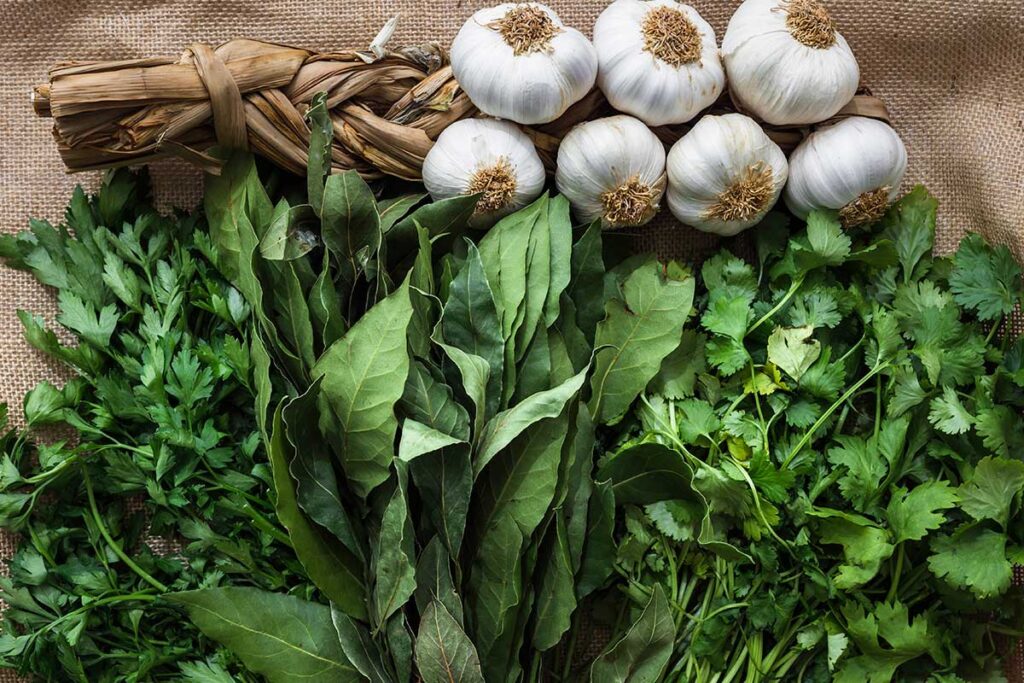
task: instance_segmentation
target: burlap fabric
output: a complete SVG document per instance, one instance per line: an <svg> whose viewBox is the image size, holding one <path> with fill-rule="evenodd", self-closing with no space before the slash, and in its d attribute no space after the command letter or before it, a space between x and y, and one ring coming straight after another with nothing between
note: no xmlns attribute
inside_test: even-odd
<svg viewBox="0 0 1024 683"><path fill-rule="evenodd" d="M829 5L860 61L864 83L886 101L911 154L907 183L925 183L942 201L938 242L943 251L952 248L966 229L978 230L1024 257L1024 47L1024 7L1021 0L977 0L968 4L943 0L830 0ZM0 231L19 231L31 215L57 220L75 183L94 186L99 175L66 176L49 134L50 121L36 118L28 104L31 85L45 81L46 67L67 59L110 59L176 54L193 41L217 42L242 36L318 49L354 48L367 44L388 17L402 15L394 45L434 40L447 43L471 11L491 3L476 0L395 0L389 3L355 0L0 0ZM22 394L42 378L59 379L61 371L23 343L17 309L53 314L53 298L26 275L3 269L0 273L0 402L9 402L17 420ZM675 256L704 254L716 241L665 220L636 239L639 246ZM198 198L198 174L174 162L153 168L158 199L165 205L192 206ZM562 19L588 33L605 0L549 0ZM693 0L692 4L713 24L720 37L739 0ZM0 538L0 557L10 556L11 543Z"/></svg>

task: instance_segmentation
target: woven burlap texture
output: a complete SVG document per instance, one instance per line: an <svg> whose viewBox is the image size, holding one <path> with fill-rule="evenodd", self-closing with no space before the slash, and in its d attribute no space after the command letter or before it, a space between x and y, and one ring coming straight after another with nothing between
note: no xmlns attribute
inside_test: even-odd
<svg viewBox="0 0 1024 683"><path fill-rule="evenodd" d="M965 230L979 230L992 240L1010 245L1019 257L1024 257L1024 46L1024 17L1020 0L977 0L969 4L942 0L830 0L830 8L859 59L865 84L888 103L894 123L911 153L907 184L923 182L942 200L938 242L943 251L951 249ZM35 117L28 102L31 85L44 82L48 65L67 60L130 58L177 53L194 41L218 42L236 37L250 37L317 49L353 48L366 45L390 16L401 15L394 45L435 40L446 44L472 11L489 3L474 0L405 0L386 3L361 0L0 0L0 48L4 73L0 85L0 231L22 230L31 215L58 220L74 183L96 186L98 175L66 176L49 134L50 121ZM0 402L10 402L17 420L22 394L41 379L60 380L60 370L25 345L15 311L24 309L53 316L53 297L27 275L3 269L0 273ZM637 240L641 246L674 256L703 254L717 241L664 219ZM198 197L199 177L179 164L162 164L152 170L161 204L191 207ZM588 33L604 0L551 0L563 20ZM692 3L721 35L739 0L697 0ZM0 543L0 557L10 556L10 540Z"/></svg>

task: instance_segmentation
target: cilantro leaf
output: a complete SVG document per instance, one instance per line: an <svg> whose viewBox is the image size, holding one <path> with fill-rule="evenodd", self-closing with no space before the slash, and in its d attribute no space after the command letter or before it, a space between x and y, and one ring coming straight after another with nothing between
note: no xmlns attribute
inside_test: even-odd
<svg viewBox="0 0 1024 683"><path fill-rule="evenodd" d="M750 357L743 343L739 341L723 337L715 337L708 341L705 351L708 362L725 376L731 376L747 365Z"/></svg>
<svg viewBox="0 0 1024 683"><path fill-rule="evenodd" d="M703 515L699 505L695 501L669 500L645 505L644 510L654 526L660 533L677 542L684 542L696 538L696 529Z"/></svg>
<svg viewBox="0 0 1024 683"><path fill-rule="evenodd" d="M833 680L843 683L865 682L872 683L885 683L893 679L899 666L924 654L938 651L934 629L927 615L919 615L911 621L908 608L900 602L877 604L872 613L867 613L860 604L848 603L842 607L842 613L847 623L847 632L862 654L846 660ZM888 647L882 644L883 639Z"/></svg>
<svg viewBox="0 0 1024 683"><path fill-rule="evenodd" d="M1009 520L1010 508L1014 499L1024 491L1024 462L1001 457L986 457L977 464L970 479L960 486L959 493L962 509L979 521L990 519L995 521L1005 528Z"/></svg>
<svg viewBox="0 0 1024 683"><path fill-rule="evenodd" d="M684 330L680 346L662 361L661 369L648 388L648 392L659 394L671 399L685 398L694 394L697 378L708 367L705 356L706 336L692 330Z"/></svg>
<svg viewBox="0 0 1024 683"><path fill-rule="evenodd" d="M702 319L703 326L711 332L735 341L742 341L748 329L748 320L750 316L750 304L743 296L718 296L710 303Z"/></svg>
<svg viewBox="0 0 1024 683"><path fill-rule="evenodd" d="M910 282L917 273L918 267L925 255L933 249L938 201L921 186L917 186L893 206L882 221L883 236L894 243L902 269L904 282Z"/></svg>
<svg viewBox="0 0 1024 683"><path fill-rule="evenodd" d="M946 516L939 511L953 508L959 500L957 490L944 481L928 481L918 485L909 491L901 486L895 489L886 511L886 516L893 535L894 544L909 540L919 540L925 537L929 531L937 529L943 524Z"/></svg>
<svg viewBox="0 0 1024 683"><path fill-rule="evenodd" d="M767 345L768 361L774 364L785 372L798 382L821 355L821 343L812 338L814 328L810 326L796 328L787 328L777 327L770 336Z"/></svg>
<svg viewBox="0 0 1024 683"><path fill-rule="evenodd" d="M974 418L964 406L956 392L953 388L946 386L943 390L943 395L936 397L932 400L928 418L931 423L939 430L947 434L953 435L962 434L968 431L974 423Z"/></svg>
<svg viewBox="0 0 1024 683"><path fill-rule="evenodd" d="M835 510L816 508L809 513L813 516L820 518L817 527L821 543L843 545L843 562L838 565L834 583L839 590L850 590L863 585L876 576L883 562L892 555L894 548L887 532L864 517Z"/></svg>
<svg viewBox="0 0 1024 683"><path fill-rule="evenodd" d="M1024 287L1021 280L1021 269L1006 246L991 247L981 235L971 233L963 239L954 257L954 267L949 284L957 303L966 308L974 310L981 320L993 320L1011 313L1024 294Z"/></svg>
<svg viewBox="0 0 1024 683"><path fill-rule="evenodd" d="M944 579L952 586L970 591L981 599L1004 593L1010 586L1012 578L1012 566L1006 556L1006 537L1002 533L974 524L964 526L951 535L937 538L932 544L933 555L928 558L928 566L937 577Z"/></svg>
<svg viewBox="0 0 1024 683"><path fill-rule="evenodd" d="M899 366L893 371L894 387L887 406L888 415L895 417L900 416L924 402L928 395L921 385L916 373L910 368Z"/></svg>
<svg viewBox="0 0 1024 683"><path fill-rule="evenodd" d="M749 303L753 301L757 294L757 279L752 267L743 260L736 257L726 250L706 260L701 267L701 275L705 285L713 298L731 299L736 298L742 299Z"/></svg>
<svg viewBox="0 0 1024 683"><path fill-rule="evenodd" d="M877 446L861 437L844 435L836 438L840 446L828 450L827 455L828 461L837 467L845 467L845 473L838 480L842 495L858 510L863 511L876 494L881 481L888 469Z"/></svg>
<svg viewBox="0 0 1024 683"><path fill-rule="evenodd" d="M1024 452L1024 423L1017 412L1005 405L998 405L978 411L974 427L978 434L982 437L984 445L994 453L1003 457Z"/></svg>

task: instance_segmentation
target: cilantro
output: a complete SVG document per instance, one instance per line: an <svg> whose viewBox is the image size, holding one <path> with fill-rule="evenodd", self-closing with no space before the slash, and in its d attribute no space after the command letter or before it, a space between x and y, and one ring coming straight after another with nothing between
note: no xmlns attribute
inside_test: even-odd
<svg viewBox="0 0 1024 683"><path fill-rule="evenodd" d="M1024 344L998 324L1022 299L1021 271L1004 248L990 248L980 236L968 236L950 259L933 255L936 202L920 187L901 199L878 225L856 233L843 231L832 213L811 214L804 226L771 219L757 237L757 260L748 266L726 252L706 261L696 317L707 340L702 358L691 346L676 353L642 403L659 408L656 422L642 409L623 421L608 441L656 439L678 457L684 482L645 508L658 540L644 545L644 562L624 568L622 587L658 583L677 600L675 608L702 626L682 627L678 670L728 676L753 666L766 681L795 678L842 681L976 680L979 667L996 671L998 654L984 641L1018 625L1011 589L1012 565L1024 558L1019 536L1022 512L1024 423L1020 418L1024 380ZM784 660L754 660L748 653L771 647ZM678 368L687 394L665 392ZM624 548L639 543L635 533L621 539Z"/></svg>
<svg viewBox="0 0 1024 683"><path fill-rule="evenodd" d="M1006 556L1006 538L1003 534L978 525L966 525L951 535L936 537L932 544L933 554L927 559L928 567L937 577L944 579L952 586L970 591L980 598L984 598L1003 593L1010 585L1012 578L1012 566Z"/></svg>
<svg viewBox="0 0 1024 683"><path fill-rule="evenodd" d="M931 531L940 528L947 518L941 511L955 507L959 499L957 491L945 481L930 481L920 484L909 491L899 486L894 490L886 511L887 520L894 537L894 542L898 543L909 540L921 540Z"/></svg>
<svg viewBox="0 0 1024 683"><path fill-rule="evenodd" d="M943 432L950 435L962 434L968 431L974 423L974 418L963 404L955 390L946 385L943 390L942 396L935 397L932 401L928 417L930 422Z"/></svg>
<svg viewBox="0 0 1024 683"><path fill-rule="evenodd" d="M959 495L962 509L979 521L990 519L995 521L1005 528L1008 522L1012 503L1024 490L1024 462L1002 458L985 457L976 465L971 477L959 487Z"/></svg>
<svg viewBox="0 0 1024 683"><path fill-rule="evenodd" d="M1024 296L1024 286L1021 279L1021 269L1006 246L991 247L979 234L969 234L962 241L954 259L954 269L950 279L950 288L956 300L961 306L975 311L981 320L994 320L1010 314Z"/></svg>
<svg viewBox="0 0 1024 683"><path fill-rule="evenodd" d="M821 352L820 342L811 338L813 333L813 327L807 326L798 328L777 328L769 338L767 346L768 361L777 366L798 382L820 356Z"/></svg>

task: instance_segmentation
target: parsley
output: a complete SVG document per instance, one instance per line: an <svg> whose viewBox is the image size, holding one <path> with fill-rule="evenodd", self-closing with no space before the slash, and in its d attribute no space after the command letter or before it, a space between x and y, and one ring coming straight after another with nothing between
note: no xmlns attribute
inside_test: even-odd
<svg viewBox="0 0 1024 683"><path fill-rule="evenodd" d="M171 591L241 584L308 595L312 591L268 500L268 473L252 407L251 361L247 343L248 309L236 290L216 273L201 215L161 217L149 205L146 175L119 171L109 176L97 197L76 190L61 226L33 220L30 231L0 239L0 251L11 265L27 269L42 282L58 288L60 336L28 312L19 312L30 344L67 366L73 376L61 390L44 381L25 396L24 409L28 430L5 429L6 417L0 419L0 524L22 534L9 577L0 579L0 596L6 604L0 638L0 665L47 680L76 681L165 680L255 681L234 654L204 636L160 597ZM56 428L57 441L40 429ZM69 332L77 344L64 344Z"/></svg>

